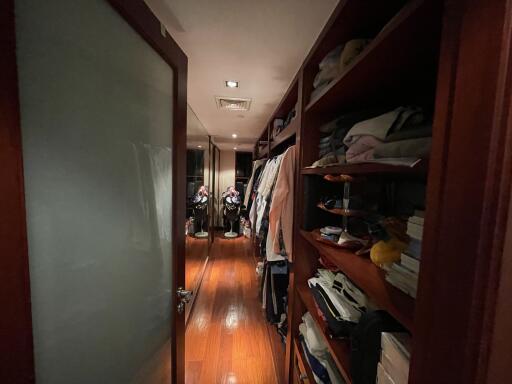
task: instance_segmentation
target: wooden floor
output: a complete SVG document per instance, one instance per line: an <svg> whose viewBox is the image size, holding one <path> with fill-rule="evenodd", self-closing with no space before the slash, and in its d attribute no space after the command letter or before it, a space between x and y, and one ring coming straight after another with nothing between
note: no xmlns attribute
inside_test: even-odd
<svg viewBox="0 0 512 384"><path fill-rule="evenodd" d="M186 236L186 244L185 273L185 289L192 291L195 296L198 290L198 285L202 276L208 256L208 238L197 238L190 236ZM195 299L194 295L191 304L186 306L185 319L188 320L193 303Z"/></svg>
<svg viewBox="0 0 512 384"><path fill-rule="evenodd" d="M253 256L250 240L242 237L234 240L216 238L212 247L210 259L186 332L186 384L219 384L251 383L272 384L277 383L276 373L274 365L270 336L258 296L258 282L255 272L255 260Z"/></svg>
<svg viewBox="0 0 512 384"><path fill-rule="evenodd" d="M208 255L208 238L195 238L190 236L186 236L186 241L185 245L186 247L185 270L185 288L189 290L195 290L197 284L197 280L200 275Z"/></svg>

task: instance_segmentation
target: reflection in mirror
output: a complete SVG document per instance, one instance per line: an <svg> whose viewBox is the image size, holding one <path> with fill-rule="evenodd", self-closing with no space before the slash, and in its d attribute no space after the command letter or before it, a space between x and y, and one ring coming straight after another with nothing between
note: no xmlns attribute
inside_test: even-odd
<svg viewBox="0 0 512 384"><path fill-rule="evenodd" d="M188 105L187 116L187 199L187 214L185 226L186 240L185 271L185 288L195 294L186 309L186 319L188 319L207 261L210 242L210 231L209 220L211 208L212 195L210 169L210 139L206 130L192 109Z"/></svg>
<svg viewBox="0 0 512 384"><path fill-rule="evenodd" d="M215 226L215 217L216 213L218 196L217 189L218 182L217 177L218 173L216 172L217 166L219 162L219 152L218 148L210 138L210 185L210 203L209 210L210 214L209 217L210 237L210 245L214 242Z"/></svg>

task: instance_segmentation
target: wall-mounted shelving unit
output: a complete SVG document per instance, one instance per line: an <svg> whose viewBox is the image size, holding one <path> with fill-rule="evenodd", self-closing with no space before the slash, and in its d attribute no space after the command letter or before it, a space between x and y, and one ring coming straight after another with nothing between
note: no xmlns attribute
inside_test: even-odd
<svg viewBox="0 0 512 384"><path fill-rule="evenodd" d="M366 256L360 256L350 251L337 248L318 241L319 232L304 230L303 225L306 205L318 207L318 202L311 203L311 195L304 192L308 178L345 174L388 182L411 180L425 184L429 176L429 160L422 160L412 166L400 166L375 162L355 164L345 164L313 168L309 167L318 159L319 127L344 112L377 106L394 108L399 105L419 105L434 107L437 70L440 46L442 15L442 3L423 0L397 0L382 2L363 0L341 0L337 6L279 105L269 119L255 148L255 158L270 157L280 153L290 142L298 145L297 158L295 210L294 215L294 258L291 262L288 311L288 333L286 349L285 382L292 382L299 377L312 380L310 369L304 366L304 359L299 340L298 326L305 311L309 311L318 325L330 352L346 382L350 384L350 341L330 338L325 322L318 315L313 297L307 285L307 279L314 275L319 266L318 259L320 255L334 265L357 285L377 305L389 313L413 334L415 326L415 300L387 282L383 271ZM314 79L320 62L333 48L353 38L372 38L371 42L351 64L322 90L312 97ZM273 119L282 118L297 104L297 117L276 136L272 137ZM331 213L347 216L356 216L341 210L327 210ZM343 188L342 183L332 188ZM328 211L319 207L321 212Z"/></svg>
<svg viewBox="0 0 512 384"><path fill-rule="evenodd" d="M295 144L296 135L300 127L300 106L298 102L298 83L299 79L297 75L293 80L290 86L284 95L282 100L273 113L264 128L260 137L255 146L254 155L255 158L264 158L282 153L290 145ZM281 119L285 120L288 114L295 109L295 117L277 134L273 136L273 123L275 119Z"/></svg>
<svg viewBox="0 0 512 384"><path fill-rule="evenodd" d="M309 168L318 158L317 145L320 139L318 127L344 112L378 105L389 106L416 103L429 106L434 104L435 87L440 41L441 11L439 5L424 0L377 2L348 0L340 2L300 70L303 86L300 93L304 107L301 116L299 137L301 142L299 165L297 172L297 194L295 206L295 223L294 257L289 289L290 301L289 317L290 343L297 335L302 315L306 310L310 312L321 330L328 348L345 380L350 384L350 344L348 340L334 340L330 338L325 322L318 316L314 301L307 285L307 279L313 276L319 266L317 260L320 255L334 265L358 286L376 305L389 313L413 334L415 300L387 282L384 271L373 263L368 257L322 243L318 231L307 231L302 228L306 213L305 205L319 206L316 202L308 201L312 195L302 193L306 184L306 178L342 174L387 180L411 179L426 183L428 175L429 161L423 160L411 167L377 163L346 164L315 168ZM312 98L313 80L318 70L318 64L327 53L339 44L356 37L372 38L371 42L355 60L338 76ZM290 378L299 367L293 366L293 346L289 345L287 349L287 373ZM345 212L331 212L345 215Z"/></svg>

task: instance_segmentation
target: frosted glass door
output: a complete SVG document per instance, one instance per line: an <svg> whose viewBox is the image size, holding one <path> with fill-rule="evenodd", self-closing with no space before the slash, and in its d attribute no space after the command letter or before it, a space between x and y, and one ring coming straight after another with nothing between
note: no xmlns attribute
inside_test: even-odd
<svg viewBox="0 0 512 384"><path fill-rule="evenodd" d="M171 366L170 345L171 303L171 171L173 104L173 70L104 0L16 0L16 28L27 217L36 378L37 384L146 383L169 383Z"/></svg>

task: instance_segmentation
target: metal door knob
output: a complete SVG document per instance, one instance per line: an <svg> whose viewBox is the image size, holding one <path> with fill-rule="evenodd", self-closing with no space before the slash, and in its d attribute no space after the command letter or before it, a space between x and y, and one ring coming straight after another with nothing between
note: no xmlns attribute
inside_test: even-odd
<svg viewBox="0 0 512 384"><path fill-rule="evenodd" d="M194 292L190 290L186 290L181 287L179 287L177 291L177 295L179 299L183 302L187 303L191 300L193 293Z"/></svg>

